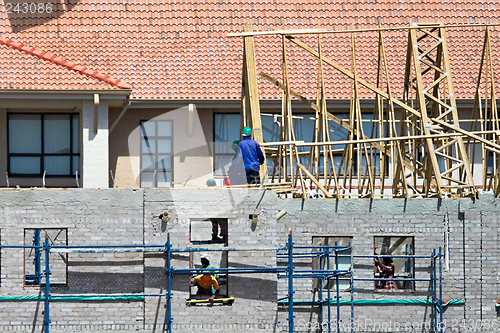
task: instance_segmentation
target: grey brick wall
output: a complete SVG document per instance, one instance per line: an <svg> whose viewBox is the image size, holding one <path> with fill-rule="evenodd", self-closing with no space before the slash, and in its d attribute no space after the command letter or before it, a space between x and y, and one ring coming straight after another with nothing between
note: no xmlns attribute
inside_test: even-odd
<svg viewBox="0 0 500 333"><path fill-rule="evenodd" d="M447 266L443 260L443 299L466 299L465 305L450 305L445 308L444 315L448 332L478 328L480 323L486 324L480 331L489 331L490 323L497 320L496 302L498 298L498 241L500 209L492 194L481 194L480 199L442 200L432 199L410 200L321 200L277 199L273 191L208 189L204 190L0 190L0 239L2 245L23 245L25 228L67 228L69 245L165 244L168 234L174 248L190 247L189 228L191 219L208 218L228 218L228 247L275 247L284 245L291 230L295 245L311 245L312 236L352 236L353 256L372 255L375 236L414 236L416 255L429 255L448 241ZM277 279L277 274L241 274L229 276L229 293L236 297L233 306L186 306L185 300L189 295L189 277L175 275L172 280L172 311L174 332L214 331L276 332L287 331L287 306L277 306L277 300L287 295L287 280ZM68 258L67 286L51 287L52 294L162 294L166 293L165 256L160 253L69 253ZM147 296L144 301L52 301L50 306L51 332L132 331L159 332L164 326L167 311L165 297ZM433 306L426 305L355 305L353 315L356 332L371 331L427 331L434 315ZM43 322L44 303L33 301L0 301L0 330L34 331L40 328ZM4 249L1 254L0 297L12 295L44 295L39 287L24 286L24 253L22 249ZM353 293L355 299L428 299L432 293L428 282L417 282L414 292L375 292L372 281L355 281ZM277 259L274 251L259 252L229 252L229 267L270 267L287 264ZM295 307L295 331L314 332L318 325L320 310L317 306L301 305ZM318 296L312 290L312 279L294 279L294 298L311 299ZM355 278L373 278L373 261L369 258L354 258ZM189 268L190 255L186 252L173 253L171 263L174 268ZM339 311L342 331L350 331L351 306L342 304ZM429 260L416 260L416 278L429 279ZM311 258L295 261L296 269L311 269ZM337 309L331 306L331 317L334 332ZM277 222L276 213L284 209L288 213ZM157 217L165 211L170 218L165 222ZM328 308L323 306L323 323L327 320ZM250 214L258 214L257 224L248 218ZM351 293L342 291L341 299L350 299Z"/></svg>

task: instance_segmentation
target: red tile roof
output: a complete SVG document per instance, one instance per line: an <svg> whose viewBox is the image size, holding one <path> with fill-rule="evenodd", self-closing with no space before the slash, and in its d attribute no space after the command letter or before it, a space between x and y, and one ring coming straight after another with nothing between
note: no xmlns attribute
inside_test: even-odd
<svg viewBox="0 0 500 333"><path fill-rule="evenodd" d="M20 43L15 42L9 39L0 36L0 44L7 46L13 49L49 62L56 65L64 67L68 69L84 75L98 80L108 84L114 87L124 89L129 89L132 87L130 85L108 76L68 61L51 54L38 50L32 47L28 47ZM52 82L46 82L50 84Z"/></svg>
<svg viewBox="0 0 500 333"><path fill-rule="evenodd" d="M500 9L496 2L484 0L397 0L328 0L236 0L224 2L213 0L185 0L166 3L162 0L70 0L55 3L48 14L48 7L38 8L36 13L17 13L14 6L0 10L0 30L4 37L97 71L131 84L133 90L132 97L143 99L236 99L240 97L242 50L242 38L227 38L230 32L240 32L244 23L254 23L254 30L261 31L284 27L288 29L322 28L328 30L374 28L380 23L384 27L407 26L412 22L442 22L448 24L499 23ZM96 84L110 86L93 78L85 78L64 68L3 48L0 52L0 88L22 88L43 89L49 87L85 89ZM484 28L460 28L447 30L456 96L460 98L472 98L478 73ZM316 60L294 45L289 45L289 71L292 88L311 98L316 95ZM407 31L393 31L384 33L393 90L399 98L402 93L406 52ZM376 82L378 36L374 33L356 33L356 51L359 76L372 83ZM276 36L255 37L257 57L257 68L277 78L281 77L280 61L281 57L280 38ZM336 34L323 36L323 49L326 55L350 69L350 34ZM325 76L329 81L327 92L329 98L350 98L350 81L338 72L325 67ZM280 98L280 90L259 78L260 98ZM493 53L498 54L499 32L497 28L492 28ZM316 36L299 37L316 48ZM362 97L372 98L373 94L363 88ZM19 0L6 1L5 5L23 3Z"/></svg>

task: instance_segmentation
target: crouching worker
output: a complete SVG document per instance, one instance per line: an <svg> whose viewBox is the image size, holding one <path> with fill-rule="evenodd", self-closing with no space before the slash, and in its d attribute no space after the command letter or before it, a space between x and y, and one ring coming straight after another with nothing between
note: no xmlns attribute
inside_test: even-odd
<svg viewBox="0 0 500 333"><path fill-rule="evenodd" d="M210 295L209 300L214 300L215 296L219 294L219 285L216 278L209 274L199 274L193 278L193 285L195 285L199 288L196 295Z"/></svg>

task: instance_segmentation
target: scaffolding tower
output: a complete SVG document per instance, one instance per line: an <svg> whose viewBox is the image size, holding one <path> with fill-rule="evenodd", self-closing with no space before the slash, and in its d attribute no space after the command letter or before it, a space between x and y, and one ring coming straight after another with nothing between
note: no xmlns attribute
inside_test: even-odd
<svg viewBox="0 0 500 333"><path fill-rule="evenodd" d="M352 249L350 244L346 246L295 246L290 232L286 245L279 247L232 248L231 247L215 248L190 247L186 248L173 248L169 237L164 245L94 245L68 246L52 245L46 234L44 243L39 245L39 234L35 229L34 245L1 245L0 249L4 248L31 249L37 251L34 264L40 266L43 255L45 265L45 269L36 271L35 276L30 276L27 282L32 285L37 280L43 289L44 295L22 296L0 296L0 301L22 300L27 301L44 301L44 309L43 332L50 333L50 305L51 301L72 300L78 301L127 300L143 300L147 297L165 297L167 310L165 322L166 332L172 332L173 317L172 312L172 279L173 275L214 274L247 274L258 273L277 274L278 279L287 280L287 296L277 299L278 305L286 305L288 313L288 332L294 332L294 309L306 304L318 306L318 323L322 328L325 322L328 332L341 332L340 305L349 303L351 309L350 322L350 330L354 333L355 304L422 304L431 305L434 309L433 329L437 332L444 332L443 317L442 280L442 257L441 248L437 251L433 250L430 256L419 256L413 255L389 256L393 258L422 259L430 261L431 275L428 279L416 278L357 278L354 273L354 262L355 258L374 260L379 255L348 255L342 254ZM51 294L50 254L89 253L128 253L154 252L165 254L166 264L167 287L165 293L151 294L144 293L107 295L103 294ZM203 251L243 251L248 252L263 251L276 253L276 259L285 259L287 264L271 267L229 268L201 268L179 269L174 268L171 263L173 253ZM382 299L360 300L355 297L355 281L400 281L413 283L417 281L429 281L432 286L432 299L410 300L406 299L386 300ZM294 279L311 279L315 278L319 280L318 298L309 300L295 299ZM318 269L296 269L297 259L310 258L319 260ZM339 279L350 278L350 300L341 300ZM339 269L339 259L343 256L350 257L351 265L348 269ZM330 264L330 258L334 258L334 268ZM335 295L332 296L331 289L335 285ZM323 291L323 281L326 281L327 288ZM333 316L332 304L337 311ZM326 304L326 316L323 308Z"/></svg>

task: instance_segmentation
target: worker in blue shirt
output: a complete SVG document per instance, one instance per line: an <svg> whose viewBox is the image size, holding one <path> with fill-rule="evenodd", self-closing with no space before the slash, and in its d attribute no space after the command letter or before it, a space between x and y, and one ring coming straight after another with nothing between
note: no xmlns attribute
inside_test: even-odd
<svg viewBox="0 0 500 333"><path fill-rule="evenodd" d="M260 174L259 176L260 165L264 163L265 158L263 153L259 145L255 140L251 139L252 131L250 127L245 127L242 132L243 139L239 142L238 146L242 155L244 163L247 181L248 184L260 184Z"/></svg>

